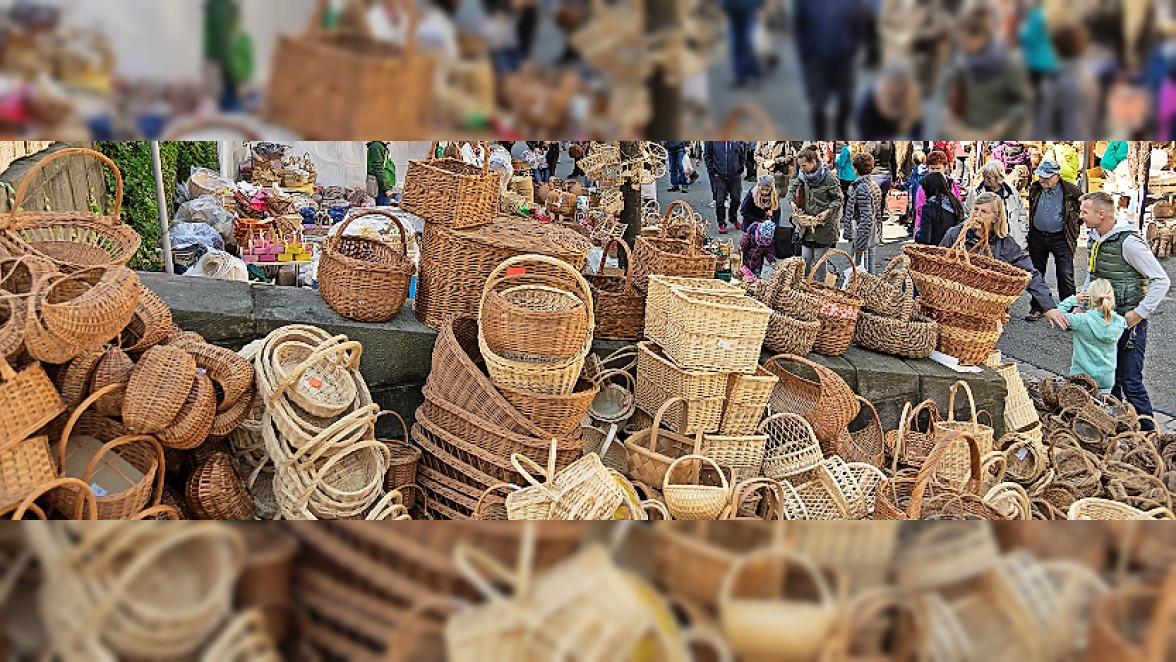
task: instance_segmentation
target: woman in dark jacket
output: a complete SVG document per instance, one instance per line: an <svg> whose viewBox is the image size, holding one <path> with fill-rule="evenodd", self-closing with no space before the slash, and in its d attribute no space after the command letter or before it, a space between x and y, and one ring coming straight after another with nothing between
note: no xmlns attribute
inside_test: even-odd
<svg viewBox="0 0 1176 662"><path fill-rule="evenodd" d="M945 177L939 173L930 173L923 178L921 185L926 197L926 202L923 208L921 222L915 237L916 244L939 245L949 229L957 225L966 218L962 205L952 192Z"/></svg>

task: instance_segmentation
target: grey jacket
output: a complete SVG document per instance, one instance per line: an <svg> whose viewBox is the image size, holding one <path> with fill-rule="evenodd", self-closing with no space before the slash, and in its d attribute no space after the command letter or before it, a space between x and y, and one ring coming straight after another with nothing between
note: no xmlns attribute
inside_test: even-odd
<svg viewBox="0 0 1176 662"><path fill-rule="evenodd" d="M1049 288L1042 276L1034 267L1029 255L1010 235L1005 237L991 237L989 242L995 258L1008 264L1026 271L1032 275L1032 279L1026 289L1043 310L1048 311L1057 308L1055 301ZM949 229L942 242L941 246L950 246L954 244L965 224L960 224ZM966 246L970 249L978 243L979 237L970 232L966 241Z"/></svg>

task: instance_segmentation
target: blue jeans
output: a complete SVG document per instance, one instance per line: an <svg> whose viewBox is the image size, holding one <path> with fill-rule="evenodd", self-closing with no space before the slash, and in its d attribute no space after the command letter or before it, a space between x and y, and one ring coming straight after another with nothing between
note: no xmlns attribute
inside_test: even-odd
<svg viewBox="0 0 1176 662"><path fill-rule="evenodd" d="M547 168L537 168L533 170L533 178L536 183L546 183L550 181L550 170Z"/></svg>
<svg viewBox="0 0 1176 662"><path fill-rule="evenodd" d="M1117 364L1114 387L1111 393L1117 398L1134 406L1138 414L1152 416L1154 411L1143 381L1143 371L1147 338L1148 320L1144 320L1132 329L1127 329L1121 337L1118 345ZM1143 429L1148 431L1152 427L1150 421L1143 421ZM1132 349L1126 347L1133 337L1134 341Z"/></svg>
<svg viewBox="0 0 1176 662"><path fill-rule="evenodd" d="M757 18L756 11L730 11L728 15L730 25L731 49L736 81L743 82L762 77L762 70L754 46L753 36Z"/></svg>
<svg viewBox="0 0 1176 662"><path fill-rule="evenodd" d="M376 199L376 206L382 207L391 206L392 201L390 197L386 195L386 191L382 190L377 193Z"/></svg>
<svg viewBox="0 0 1176 662"><path fill-rule="evenodd" d="M521 68L523 59L522 53L520 49L516 47L493 50L491 56L495 72L500 73L512 73L516 72Z"/></svg>
<svg viewBox="0 0 1176 662"><path fill-rule="evenodd" d="M685 174L684 164L685 150L680 148L668 150L668 165L670 173L670 179L671 187L680 188L688 186L688 179Z"/></svg>
<svg viewBox="0 0 1176 662"><path fill-rule="evenodd" d="M219 103L219 109L223 112L229 113L238 112L243 109L243 103L236 86L229 82L230 78L227 70L222 67L223 85L222 94Z"/></svg>

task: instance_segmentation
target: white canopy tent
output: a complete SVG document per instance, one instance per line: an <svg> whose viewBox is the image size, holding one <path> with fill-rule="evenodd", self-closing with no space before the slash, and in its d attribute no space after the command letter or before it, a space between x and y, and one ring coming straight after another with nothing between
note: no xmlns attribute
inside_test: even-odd
<svg viewBox="0 0 1176 662"><path fill-rule="evenodd" d="M318 183L327 186L341 186L361 188L365 185L367 172L366 153L366 143L350 141L280 141L290 145L293 154L308 154L315 165L318 173ZM390 142L390 152L397 169L398 179L402 184L410 159L422 159L428 151L430 143L421 141ZM220 141L219 148L221 156L222 175L234 178L239 167L250 158L249 143L238 141Z"/></svg>

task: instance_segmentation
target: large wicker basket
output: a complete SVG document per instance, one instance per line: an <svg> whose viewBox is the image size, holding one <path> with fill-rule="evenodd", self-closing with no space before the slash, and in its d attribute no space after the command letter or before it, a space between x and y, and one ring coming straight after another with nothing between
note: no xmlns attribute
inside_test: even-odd
<svg viewBox="0 0 1176 662"><path fill-rule="evenodd" d="M370 209L353 215L345 221L335 234L324 240L319 264L318 277L320 293L328 305L345 317L364 322L384 322L392 319L401 311L407 299L410 283L416 269L406 252L407 238L403 225L395 215L384 210ZM356 218L378 214L389 219L399 232L400 239L399 250L380 240L356 236L345 236L346 229Z"/></svg>
<svg viewBox="0 0 1176 662"><path fill-rule="evenodd" d="M380 42L367 35L351 34L323 34L317 23L324 12L314 12L307 34L280 36L274 52L263 113L267 121L290 129L311 140L384 138L415 138L426 133L432 110L432 95L422 92L433 88L433 60L417 54L415 25L407 28L407 42L402 50Z"/></svg>
<svg viewBox="0 0 1176 662"><path fill-rule="evenodd" d="M500 196L500 173L489 170L489 154L488 143L481 143L484 153L482 166L472 165L460 159L450 158L434 159L437 143L433 142L429 153L424 160L410 161L401 206L407 211L421 217L427 222L445 225L457 229L468 229L491 224L496 219Z"/></svg>
<svg viewBox="0 0 1176 662"><path fill-rule="evenodd" d="M670 222L675 207L684 206L692 219L693 213L683 201L677 200L667 208L660 236L656 238L640 236L636 241L634 251L633 278L635 287L642 292L647 291L649 275L656 274L682 277L705 278L713 278L717 267L717 260L715 256L700 249L698 240L694 235L684 239L672 239Z"/></svg>
<svg viewBox="0 0 1176 662"><path fill-rule="evenodd" d="M910 258L910 272L918 289L924 306L990 320L1002 319L1011 304L1021 295L1031 279L1031 274L993 258L986 233L973 224L961 231L956 243L949 247L906 245L903 252ZM970 252L966 247L966 242L971 230L980 231L980 240Z"/></svg>
<svg viewBox="0 0 1176 662"><path fill-rule="evenodd" d="M622 239L616 242L625 254L627 269L624 277L615 277L600 273L604 263L603 256L598 273L584 276L592 289L595 305L596 337L600 339L613 340L643 340L646 317L646 296L633 288L632 271L632 255L627 243Z"/></svg>
<svg viewBox="0 0 1176 662"><path fill-rule="evenodd" d="M773 392L770 404L772 413L788 412L801 415L810 423L818 439L823 443L834 442L842 430L858 416L860 406L854 392L844 380L830 369L795 355L779 355L770 360L762 367L780 379ZM806 368L815 374L816 380L807 379L785 368L781 363L790 363Z"/></svg>
<svg viewBox="0 0 1176 662"><path fill-rule="evenodd" d="M508 259L494 269L484 287L479 315L479 327L489 347L497 354L538 359L558 360L576 356L593 337L595 320L590 287L581 274L565 262L541 255L526 255ZM557 276L533 276L531 270L555 271Z"/></svg>

